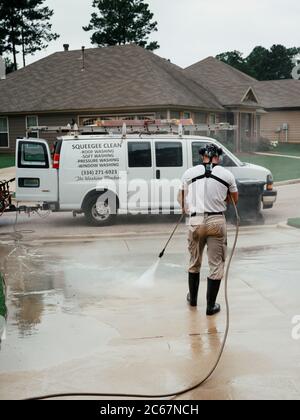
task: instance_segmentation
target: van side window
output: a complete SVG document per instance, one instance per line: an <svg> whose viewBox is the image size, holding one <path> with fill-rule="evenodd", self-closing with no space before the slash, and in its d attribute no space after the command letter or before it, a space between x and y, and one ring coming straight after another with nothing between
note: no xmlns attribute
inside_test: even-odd
<svg viewBox="0 0 300 420"><path fill-rule="evenodd" d="M47 150L45 144L40 143L24 142L20 142L19 146L18 157L18 168L49 168L49 162Z"/></svg>
<svg viewBox="0 0 300 420"><path fill-rule="evenodd" d="M211 143L199 142L195 142L193 143L192 144L192 150L193 166L196 166L201 164L202 162L202 158L199 153L200 149L210 144ZM224 153L221 159L221 166L226 167L235 167L237 166L235 162L225 153Z"/></svg>
<svg viewBox="0 0 300 420"><path fill-rule="evenodd" d="M224 167L235 167L237 166L235 162L226 154L224 152L222 159L222 163L220 164Z"/></svg>
<svg viewBox="0 0 300 420"><path fill-rule="evenodd" d="M151 143L149 142L129 142L128 145L128 157L129 167L131 168L135 168L152 167L151 147Z"/></svg>
<svg viewBox="0 0 300 420"><path fill-rule="evenodd" d="M193 142L192 145L192 152L193 166L197 166L201 164L202 162L202 158L199 153L200 149L205 147L210 143L200 142Z"/></svg>
<svg viewBox="0 0 300 420"><path fill-rule="evenodd" d="M156 142L155 146L156 150L156 166L164 168L167 167L183 167L183 158L182 143L178 142Z"/></svg>

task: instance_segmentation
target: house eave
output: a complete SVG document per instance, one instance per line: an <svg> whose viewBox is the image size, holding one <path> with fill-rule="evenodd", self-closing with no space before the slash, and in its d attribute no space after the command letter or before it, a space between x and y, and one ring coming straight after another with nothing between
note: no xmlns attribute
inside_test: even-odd
<svg viewBox="0 0 300 420"><path fill-rule="evenodd" d="M228 109L233 109L231 108L242 110L252 109L250 110L262 109L263 107L259 104L255 105L249 104L250 105L238 103L236 104L231 104L223 105Z"/></svg>
<svg viewBox="0 0 300 420"><path fill-rule="evenodd" d="M271 107L273 108L266 107L264 108L268 111L266 112L271 112L288 111L299 111L300 109L300 104L299 106L291 107Z"/></svg>
<svg viewBox="0 0 300 420"><path fill-rule="evenodd" d="M190 110L194 111L217 112L223 112L227 110L223 108L206 107L176 104L162 104L164 105L156 104L158 105L121 107L94 108L60 109L39 110L37 109L18 111L11 111L7 112L0 110L0 115L21 115L36 114L40 115L51 114L64 114L97 113L125 113L137 111L144 112L154 112L160 110Z"/></svg>

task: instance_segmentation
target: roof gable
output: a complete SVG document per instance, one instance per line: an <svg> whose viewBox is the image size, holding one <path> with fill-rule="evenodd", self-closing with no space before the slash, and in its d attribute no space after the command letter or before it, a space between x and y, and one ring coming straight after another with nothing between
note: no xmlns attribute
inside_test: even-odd
<svg viewBox="0 0 300 420"><path fill-rule="evenodd" d="M258 98L255 92L252 87L249 87L242 99L241 102L246 104L247 103L257 103L258 105L259 101Z"/></svg>

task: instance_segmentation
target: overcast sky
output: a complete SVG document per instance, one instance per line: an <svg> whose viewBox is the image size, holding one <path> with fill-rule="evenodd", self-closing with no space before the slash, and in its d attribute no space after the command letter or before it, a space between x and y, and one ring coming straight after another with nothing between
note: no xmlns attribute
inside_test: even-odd
<svg viewBox="0 0 300 420"><path fill-rule="evenodd" d="M219 53L236 49L247 54L258 44L268 48L275 43L280 43L288 47L300 46L299 36L300 28L300 0L253 0L249 1L241 0L147 0L158 24L158 32L154 33L152 38L158 41L161 48L155 53L170 60L178 65L186 67L208 56L214 56ZM62 36L56 41L51 43L47 50L41 52L32 57L27 58L28 64L49 54L63 49L62 44L70 43L70 49L79 49L83 45L91 48L90 37L91 33L84 32L81 27L88 24L93 10L92 5L92 0L46 0L46 4L55 11L52 20L54 30Z"/></svg>

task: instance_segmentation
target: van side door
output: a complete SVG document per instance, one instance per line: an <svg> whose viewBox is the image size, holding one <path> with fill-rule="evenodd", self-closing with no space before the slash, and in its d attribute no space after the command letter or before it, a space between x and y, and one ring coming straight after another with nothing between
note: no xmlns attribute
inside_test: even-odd
<svg viewBox="0 0 300 420"><path fill-rule="evenodd" d="M52 161L49 147L46 141L38 139L25 139L18 139L16 147L16 197L17 201L46 202L58 202L58 171L52 167Z"/></svg>
<svg viewBox="0 0 300 420"><path fill-rule="evenodd" d="M154 201L155 207L164 211L180 209L180 206L177 200L179 190L181 183L181 178L188 167L187 150L187 141L184 139L173 138L175 139L153 139L155 159L155 178Z"/></svg>
<svg viewBox="0 0 300 420"><path fill-rule="evenodd" d="M152 148L152 143L151 139L135 139L127 141L127 154L128 198L128 210L140 212L139 211L145 212L149 210L151 206L151 185L154 175L154 162Z"/></svg>

